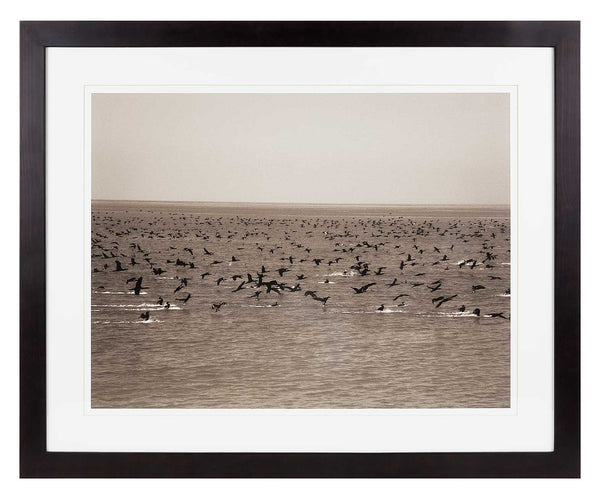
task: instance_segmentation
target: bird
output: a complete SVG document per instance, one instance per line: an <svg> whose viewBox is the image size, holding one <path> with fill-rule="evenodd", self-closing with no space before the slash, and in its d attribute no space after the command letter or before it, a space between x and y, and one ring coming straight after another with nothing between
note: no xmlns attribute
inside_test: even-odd
<svg viewBox="0 0 600 499"><path fill-rule="evenodd" d="M490 314L486 314L485 317L496 318L500 318L508 320L508 318L502 313L488 313Z"/></svg>
<svg viewBox="0 0 600 499"><path fill-rule="evenodd" d="M178 301L182 301L184 304L188 302L187 301L191 298L191 294L189 292L186 297L187 298L177 298Z"/></svg>
<svg viewBox="0 0 600 499"><path fill-rule="evenodd" d="M376 309L379 311L383 311L385 308L383 304L382 304Z"/></svg>
<svg viewBox="0 0 600 499"><path fill-rule="evenodd" d="M481 285L473 285L471 289L474 294L477 290L485 289L485 286Z"/></svg>
<svg viewBox="0 0 600 499"><path fill-rule="evenodd" d="M217 303L213 303L211 307L211 309L215 311L215 312L219 312L222 306L226 305L226 302L221 302Z"/></svg>
<svg viewBox="0 0 600 499"><path fill-rule="evenodd" d="M145 321L149 320L150 314L150 313L148 310L140 315L140 319L141 318Z"/></svg>
<svg viewBox="0 0 600 499"><path fill-rule="evenodd" d="M149 289L146 287L142 287L142 283L143 277L139 277L137 280L134 288L129 288L132 290L133 290L135 295L139 295L142 289Z"/></svg>
<svg viewBox="0 0 600 499"><path fill-rule="evenodd" d="M441 300L436 304L436 308L439 308L442 304L447 302L451 300L457 296L456 294L449 297L446 297Z"/></svg>
<svg viewBox="0 0 600 499"><path fill-rule="evenodd" d="M366 285L365 285L360 288L356 288L352 287L356 294L361 294L365 292L369 289L369 287L376 285L376 283L370 283Z"/></svg>
<svg viewBox="0 0 600 499"><path fill-rule="evenodd" d="M319 297L315 294L313 294L311 295L313 299L322 303L325 305L327 301L330 297L329 296L322 298L323 297Z"/></svg>
<svg viewBox="0 0 600 499"><path fill-rule="evenodd" d="M275 287L274 286L278 285L277 281L268 281L270 282L265 282L264 284L267 288L266 294L267 293L268 294L272 292L276 292L277 294L281 294L279 290Z"/></svg>
<svg viewBox="0 0 600 499"><path fill-rule="evenodd" d="M394 299L393 297L393 301L395 301L399 298L403 297L407 297L410 295L406 294L401 294L397 295Z"/></svg>
<svg viewBox="0 0 600 499"><path fill-rule="evenodd" d="M123 268L121 262L118 260L116 260L115 263L116 267L115 271L117 272L119 271L123 271L127 270L127 268Z"/></svg>

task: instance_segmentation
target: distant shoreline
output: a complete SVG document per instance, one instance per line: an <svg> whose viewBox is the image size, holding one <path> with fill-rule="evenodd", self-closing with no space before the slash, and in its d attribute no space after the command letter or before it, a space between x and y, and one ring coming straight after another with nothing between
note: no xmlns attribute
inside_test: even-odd
<svg viewBox="0 0 600 499"><path fill-rule="evenodd" d="M130 200L92 200L92 209L99 210L105 209L117 211L178 211L182 213L199 214L214 216L226 215L235 216L256 216L260 217L283 216L295 217L299 216L354 217L401 217L405 216L447 218L459 217L482 218L499 218L510 219L510 206L504 205L403 205L345 204L257 203L203 202L136 201Z"/></svg>

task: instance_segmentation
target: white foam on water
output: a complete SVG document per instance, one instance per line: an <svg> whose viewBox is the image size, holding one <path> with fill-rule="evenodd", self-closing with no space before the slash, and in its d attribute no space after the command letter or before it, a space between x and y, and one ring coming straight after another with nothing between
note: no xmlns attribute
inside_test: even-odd
<svg viewBox="0 0 600 499"><path fill-rule="evenodd" d="M163 305L147 303L143 303L141 304L92 304L91 307L104 308L141 308L145 307L162 308L165 306Z"/></svg>
<svg viewBox="0 0 600 499"><path fill-rule="evenodd" d="M468 318L472 317L479 318L481 317L469 312L434 312L432 313L419 313L416 315L423 317L438 317L436 318L443 317L464 318Z"/></svg>
<svg viewBox="0 0 600 499"><path fill-rule="evenodd" d="M448 317L478 317L478 316L472 313L468 312L451 312L449 313L440 313L439 315L445 316Z"/></svg>
<svg viewBox="0 0 600 499"><path fill-rule="evenodd" d="M332 276L341 277L351 277L356 275L357 274L353 271L349 272L351 273L335 272L329 274L325 274L322 276L328 277Z"/></svg>
<svg viewBox="0 0 600 499"><path fill-rule="evenodd" d="M94 321L93 324L128 324L147 323L162 323L166 321L160 321L162 320L153 319L148 319L148 320L126 321Z"/></svg>
<svg viewBox="0 0 600 499"><path fill-rule="evenodd" d="M331 281L325 282L327 281L318 281L319 284L335 284L335 282Z"/></svg>
<svg viewBox="0 0 600 499"><path fill-rule="evenodd" d="M183 310L176 305L170 305L169 309L165 308L164 305L152 304L128 305L122 305L108 304L104 305L100 304L92 305L92 307L95 307L94 312L103 311L110 311L115 308L120 309L128 309L134 311L144 311L149 310L153 311L170 310Z"/></svg>
<svg viewBox="0 0 600 499"><path fill-rule="evenodd" d="M385 309L382 311L377 310L373 311L343 311L340 313L345 314L371 314L392 313L406 313L406 311L404 310L399 310Z"/></svg>

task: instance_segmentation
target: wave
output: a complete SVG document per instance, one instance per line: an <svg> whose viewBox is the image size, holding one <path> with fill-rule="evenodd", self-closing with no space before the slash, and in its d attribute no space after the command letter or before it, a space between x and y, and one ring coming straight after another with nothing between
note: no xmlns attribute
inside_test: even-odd
<svg viewBox="0 0 600 499"><path fill-rule="evenodd" d="M128 308L132 311L156 311L156 312L164 310L183 310L176 305L170 305L170 309L167 309L162 305L149 304L145 305L113 305L109 304L107 305L93 305L94 309L92 310L95 312L106 311L110 311L116 308L123 308L128 309Z"/></svg>
<svg viewBox="0 0 600 499"><path fill-rule="evenodd" d="M93 321L92 324L128 324L149 323L162 323L166 321L164 321L156 319L150 319L146 320L124 321L123 320L119 321Z"/></svg>
<svg viewBox="0 0 600 499"><path fill-rule="evenodd" d="M91 307L112 308L138 308L145 307L164 308L164 305L157 304L151 303L144 303L140 304L92 304Z"/></svg>
<svg viewBox="0 0 600 499"><path fill-rule="evenodd" d="M371 314L392 313L406 313L405 309L398 308L400 309L385 309L382 311L377 310L371 311L341 311L342 314Z"/></svg>

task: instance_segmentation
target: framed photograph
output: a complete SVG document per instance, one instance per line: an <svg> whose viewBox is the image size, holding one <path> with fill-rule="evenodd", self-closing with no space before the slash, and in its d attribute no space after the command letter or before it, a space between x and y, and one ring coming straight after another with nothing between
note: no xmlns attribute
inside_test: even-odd
<svg viewBox="0 0 600 499"><path fill-rule="evenodd" d="M580 468L580 171L579 22L25 22L21 23L21 475L25 477L578 477Z"/></svg>

